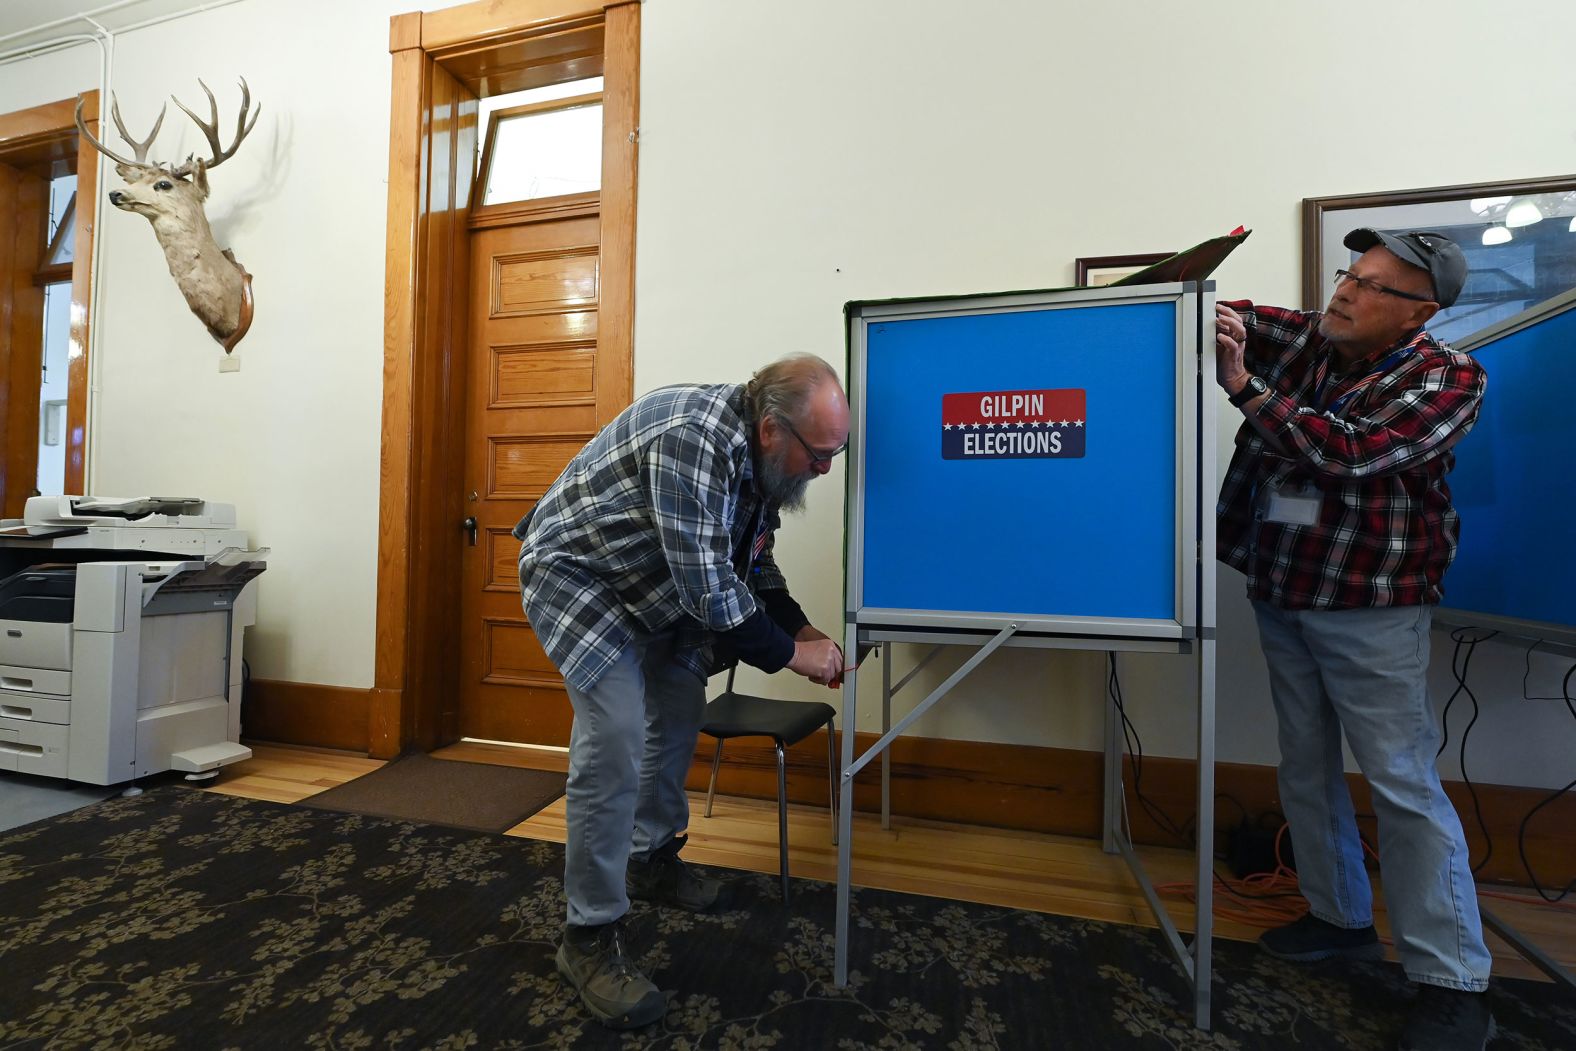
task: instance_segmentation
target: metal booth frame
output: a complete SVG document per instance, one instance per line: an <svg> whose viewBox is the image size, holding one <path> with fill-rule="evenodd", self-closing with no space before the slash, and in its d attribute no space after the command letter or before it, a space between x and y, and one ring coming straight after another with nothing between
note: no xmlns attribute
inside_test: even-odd
<svg viewBox="0 0 1576 1051"><path fill-rule="evenodd" d="M882 827L890 827L890 747L895 739L1001 647L1171 653L1191 658L1197 694L1197 840L1195 866L1196 924L1191 942L1183 937L1149 878L1125 828L1120 715L1113 702L1105 706L1102 849L1122 856L1156 917L1166 943L1191 987L1195 1025L1210 1028L1216 652L1215 496L1217 450L1214 389L1214 282L1190 282L1130 287L1081 289L848 304L849 394L854 407L848 466L848 523L846 533L845 652L852 655L881 647L882 735L859 756L854 754L862 682L866 677L852 660L843 687L834 979L839 988L848 984L854 778L878 757L881 761ZM1086 617L986 611L871 608L864 603L868 327L878 322L1134 304L1172 303L1176 320L1175 607L1171 618ZM894 725L891 720L891 698L946 646L973 647L974 654ZM891 644L930 645L932 649L896 686L891 682Z"/></svg>

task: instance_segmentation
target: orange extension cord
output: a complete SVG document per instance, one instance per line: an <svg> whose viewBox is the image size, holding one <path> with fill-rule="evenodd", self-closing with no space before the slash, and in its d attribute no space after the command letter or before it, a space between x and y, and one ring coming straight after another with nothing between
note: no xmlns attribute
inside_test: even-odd
<svg viewBox="0 0 1576 1051"><path fill-rule="evenodd" d="M1280 846L1289 826L1283 822L1276 834L1275 845L1276 868L1272 872L1258 873L1239 879L1228 878L1215 872L1215 883L1230 897L1215 897L1214 915L1256 927L1273 928L1294 922L1309 910L1299 891L1296 873L1284 864ZM1479 888L1479 896L1563 910L1576 910L1576 901L1549 902L1541 899ZM1194 900L1194 884L1174 882L1156 885L1156 893ZM1378 860L1377 856L1365 840L1364 852Z"/></svg>

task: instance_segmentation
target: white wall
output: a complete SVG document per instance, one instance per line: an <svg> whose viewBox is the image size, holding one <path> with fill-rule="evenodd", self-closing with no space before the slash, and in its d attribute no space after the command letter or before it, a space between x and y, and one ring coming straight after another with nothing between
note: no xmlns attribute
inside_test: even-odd
<svg viewBox="0 0 1576 1051"><path fill-rule="evenodd" d="M1302 197L1561 174L1576 168L1576 65L1569 58L1576 8L1565 0L1522 3L1496 13L1470 2L1369 4L1354 18L1320 5L1267 5L1240 0L1188 5L1152 0L1115 5L921 0L776 4L648 0L644 8L636 381L639 390L681 380L739 378L779 354L806 349L843 362L842 304L848 300L1070 285L1076 256L1176 250L1244 223L1255 233L1216 274L1222 294L1297 305L1300 299L1300 204ZM1002 653L914 727L916 734L1083 748L1099 747L1103 654ZM1558 702L1528 708L1502 664L1483 655L1471 672L1487 711L1473 732L1469 766L1475 780L1562 786L1576 732ZM1240 574L1220 570L1219 758L1273 764L1277 755L1264 671ZM823 629L840 634L842 472L812 486L809 511L784 529L777 548L803 605ZM1120 657L1129 708L1150 753L1193 754L1191 665L1180 657ZM906 689L901 715L968 656L961 650L943 657ZM826 692L781 676L745 684L811 699ZM1449 640L1437 636L1434 685L1447 696ZM1236 420L1222 402L1222 470ZM865 706L860 729L878 728L875 705ZM918 656L911 647L895 655L899 674Z"/></svg>
<svg viewBox="0 0 1576 1051"><path fill-rule="evenodd" d="M100 495L192 495L234 504L255 545L272 548L269 570L259 582L259 623L248 635L247 656L257 676L355 687L372 685L380 439L389 85L388 16L415 6L408 0L359 0L327 4L293 0L249 0L115 37L112 85L131 133L144 136L171 93L200 114L207 108L198 77L219 97L221 134L229 141L239 101L238 76L245 76L262 116L236 156L211 173L208 213L216 236L254 276L256 321L236 352L241 372L220 374L222 351L186 307L145 218L114 209L100 193L98 231L102 243L92 339L93 373L88 489ZM8 111L72 95L99 84L97 47L89 45L0 68L0 110ZM206 146L195 126L171 104L151 158L179 159ZM102 193L120 183L110 168L101 172Z"/></svg>
<svg viewBox="0 0 1576 1051"><path fill-rule="evenodd" d="M1227 1L1187 6L1154 0L1115 5L919 0L647 0L644 16L637 299L637 389L678 381L738 379L779 354L808 348L840 363L845 300L1067 285L1076 256L1171 250L1245 223L1256 232L1217 275L1223 293L1291 303L1299 298L1299 203L1306 196L1550 175L1576 171L1576 65L1567 58L1576 12L1568 0L1532 0L1495 9L1462 0L1367 5L1359 17L1324 7ZM247 653L257 676L357 687L372 684L389 78L388 15L417 6L409 0L247 0L117 38L113 81L129 124L140 133L168 93L194 104L202 76L232 114L242 73L265 110L251 141L212 177L215 230L256 277L257 317L235 374L218 374L220 352L181 301L145 221L100 203L91 487L104 495L188 493L235 503L255 542L274 549ZM924 734L1086 748L1098 745L1101 656L1005 653L915 729ZM1520 702L1516 653L1473 664L1487 709L1473 736L1473 778L1521 784L1564 784L1572 731L1559 704ZM1221 572L1220 758L1266 764L1276 757L1262 670L1239 576ZM839 622L842 477L814 484L809 511L785 530L777 550L808 612L828 630ZM1175 659L1122 657L1127 694L1148 752L1191 754L1186 667ZM0 112L64 98L98 83L97 49L84 47L0 67ZM159 151L183 154L201 141L173 106ZM917 697L963 658L956 653L909 690ZM780 675L771 690L824 698ZM1548 692L1564 665L1548 660L1537 673Z"/></svg>

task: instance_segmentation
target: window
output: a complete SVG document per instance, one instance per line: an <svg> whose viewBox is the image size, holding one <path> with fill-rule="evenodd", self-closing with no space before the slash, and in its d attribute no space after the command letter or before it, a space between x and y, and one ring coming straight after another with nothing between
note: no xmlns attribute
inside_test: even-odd
<svg viewBox="0 0 1576 1051"><path fill-rule="evenodd" d="M480 206L594 191L600 189L602 118L601 78L594 78L483 99L480 110L485 145L479 162Z"/></svg>

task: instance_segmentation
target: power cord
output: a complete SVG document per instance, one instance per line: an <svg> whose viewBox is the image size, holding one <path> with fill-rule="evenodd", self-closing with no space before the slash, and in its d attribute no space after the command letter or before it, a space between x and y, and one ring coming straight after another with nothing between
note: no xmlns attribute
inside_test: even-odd
<svg viewBox="0 0 1576 1051"><path fill-rule="evenodd" d="M1520 823L1517 838L1518 854L1533 889L1544 901L1552 903L1562 902L1576 886L1576 877L1571 880L1556 894L1551 895L1539 882L1527 855L1525 843L1528 826L1535 814L1564 795L1576 786L1576 778L1563 787L1551 793L1529 810ZM1575 720L1576 708L1570 693L1571 678L1576 672L1576 662L1566 672L1561 684L1561 695L1558 699L1562 700ZM1530 655L1532 647L1528 647L1528 662L1530 671ZM1526 680L1524 679L1522 692L1526 695Z"/></svg>
<svg viewBox="0 0 1576 1051"><path fill-rule="evenodd" d="M1467 674L1477 645L1498 635L1499 631L1491 631L1485 634L1469 634L1475 629L1467 628L1453 629L1450 636L1455 645L1452 657L1452 670L1457 686L1447 701L1441 714L1443 736L1435 760L1443 753L1449 742L1449 713L1456 699L1464 693L1472 705L1472 715L1461 735L1458 761L1462 776L1473 805L1474 814L1485 844L1484 856L1476 863L1470 865L1470 871L1475 875L1486 865L1493 855L1493 842L1483 815L1478 795L1467 770L1466 757L1467 740L1480 715L1480 707L1475 695L1467 684Z"/></svg>
<svg viewBox="0 0 1576 1051"><path fill-rule="evenodd" d="M1141 788L1143 759L1142 746L1136 728L1127 715L1117 672L1114 652L1107 652L1109 675L1107 685L1109 698L1119 713L1123 727L1123 736L1129 753L1133 758L1133 779L1134 795L1151 819L1164 831L1178 839L1183 845L1192 847L1196 837L1180 827L1156 804L1144 795ZM1125 813L1125 796L1124 792L1124 817Z"/></svg>

